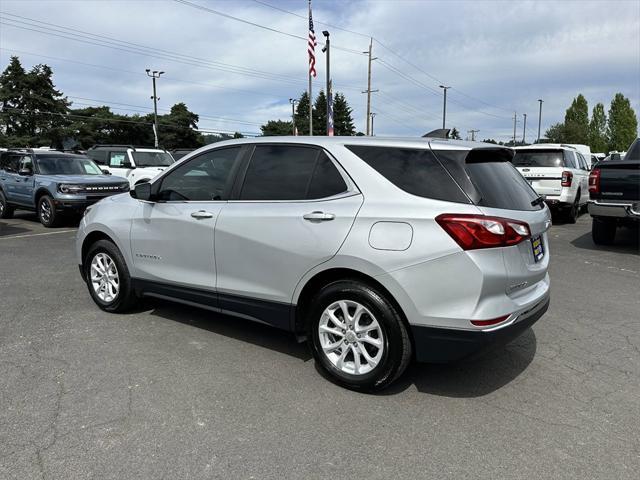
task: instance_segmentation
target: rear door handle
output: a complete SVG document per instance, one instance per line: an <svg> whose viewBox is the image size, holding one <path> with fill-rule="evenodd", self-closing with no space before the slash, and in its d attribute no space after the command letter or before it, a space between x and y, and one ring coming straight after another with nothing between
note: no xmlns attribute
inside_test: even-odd
<svg viewBox="0 0 640 480"><path fill-rule="evenodd" d="M304 215L303 216L304 219L310 221L330 221L334 219L335 215L331 213L326 213L319 211L315 211Z"/></svg>
<svg viewBox="0 0 640 480"><path fill-rule="evenodd" d="M191 213L191 217L198 219L205 219L214 217L213 213L202 210L198 211L196 211Z"/></svg>

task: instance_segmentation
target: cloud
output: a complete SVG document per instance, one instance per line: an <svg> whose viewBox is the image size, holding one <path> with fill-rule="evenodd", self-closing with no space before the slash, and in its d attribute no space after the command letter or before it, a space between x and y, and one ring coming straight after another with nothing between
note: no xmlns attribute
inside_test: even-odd
<svg viewBox="0 0 640 480"><path fill-rule="evenodd" d="M543 128L562 119L573 97L582 91L592 106L599 101L607 106L616 91L626 95L640 114L640 1L530 2L314 1L314 17L319 44L323 42L321 30L330 29L333 46L361 52L368 47L368 38L319 24L323 22L372 35L393 51L374 41L373 86L381 91L372 95L377 134L416 135L441 125L442 98L437 80L450 84L447 126L455 126L464 133L472 128L480 130L479 137L507 140L513 127L513 112L529 113L528 139L537 125L538 98L544 98ZM251 1L191 1L203 6L303 38L292 38L175 2L125 1L2 1L3 17L28 23L8 13L137 44L108 44L109 39L94 37L90 44L4 25L0 26L0 65L6 65L9 53L19 51L25 65L46 62L54 68L56 85L68 95L151 108L150 81L143 72L146 67L167 71L158 83L161 109L181 101L202 116L200 126L205 129L259 131L259 125L273 118L289 119L289 97L296 97L307 88L306 20ZM344 92L354 111L357 129L364 130L365 118L366 56L332 48L332 75L336 89ZM305 18L307 2L264 0ZM324 58L319 45L316 51L318 72L313 91L324 88ZM47 25L49 33L70 36L54 26ZM60 59L99 65L93 67ZM418 69L397 57L407 58ZM153 47L153 53L140 46Z"/></svg>

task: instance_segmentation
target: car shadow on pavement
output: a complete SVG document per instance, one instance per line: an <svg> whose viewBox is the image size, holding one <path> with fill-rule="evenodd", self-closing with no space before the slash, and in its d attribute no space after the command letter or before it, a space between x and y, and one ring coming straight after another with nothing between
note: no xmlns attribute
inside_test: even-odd
<svg viewBox="0 0 640 480"><path fill-rule="evenodd" d="M149 314L202 329L216 334L222 335L298 358L304 361L310 360L312 356L306 343L298 343L292 334L281 330L252 321L241 318L157 299L145 299L145 305L152 310Z"/></svg>
<svg viewBox="0 0 640 480"><path fill-rule="evenodd" d="M527 368L534 358L537 347L537 342L534 330L530 328L519 337L508 344L488 351L477 357L449 364L425 364L413 363L399 381L381 393L386 396L399 393L414 385L419 392L445 397L460 398L480 397L491 393L499 389L516 379Z"/></svg>
<svg viewBox="0 0 640 480"><path fill-rule="evenodd" d="M0 222L0 237L23 234L31 231L29 229L14 225L8 224L4 222Z"/></svg>
<svg viewBox="0 0 640 480"><path fill-rule="evenodd" d="M597 245L594 243L590 232L583 235L569 242L577 248L598 251L607 251L619 253L627 253L640 255L640 229L623 228L617 228L615 242L611 245Z"/></svg>

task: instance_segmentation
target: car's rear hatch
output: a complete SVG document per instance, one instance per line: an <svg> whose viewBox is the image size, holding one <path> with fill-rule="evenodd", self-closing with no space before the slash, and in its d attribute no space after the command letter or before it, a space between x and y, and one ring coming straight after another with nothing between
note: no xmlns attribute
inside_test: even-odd
<svg viewBox="0 0 640 480"><path fill-rule="evenodd" d="M503 247L503 256L508 277L506 288L507 294L513 297L525 296L545 277L548 266L548 241L546 233L551 224L549 210L538 195L511 164L513 150L502 148L481 147L470 150L433 150L437 157L470 199L484 215L506 218L527 223L532 237L514 246Z"/></svg>
<svg viewBox="0 0 640 480"><path fill-rule="evenodd" d="M565 164L562 149L554 148L545 149L539 148L533 149L518 149L511 162L527 180L539 195L548 196L560 195L562 191L562 187L561 182Z"/></svg>

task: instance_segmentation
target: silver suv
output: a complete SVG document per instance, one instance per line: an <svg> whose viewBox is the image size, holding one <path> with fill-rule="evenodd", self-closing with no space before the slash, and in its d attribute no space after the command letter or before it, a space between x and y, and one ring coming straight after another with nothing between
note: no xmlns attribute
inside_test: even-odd
<svg viewBox="0 0 640 480"><path fill-rule="evenodd" d="M130 194L112 196L94 205L82 219L77 238L77 255L81 273L96 304L108 312L121 312L134 305L141 296L168 299L272 325L308 340L317 362L337 383L353 389L374 390L386 387L401 375L412 358L428 362L447 362L474 354L486 346L515 338L545 313L549 300L547 228L551 225L548 207L510 163L514 151L493 145L433 139L390 139L342 137L268 137L221 142L195 151L148 183L137 185Z"/></svg>

